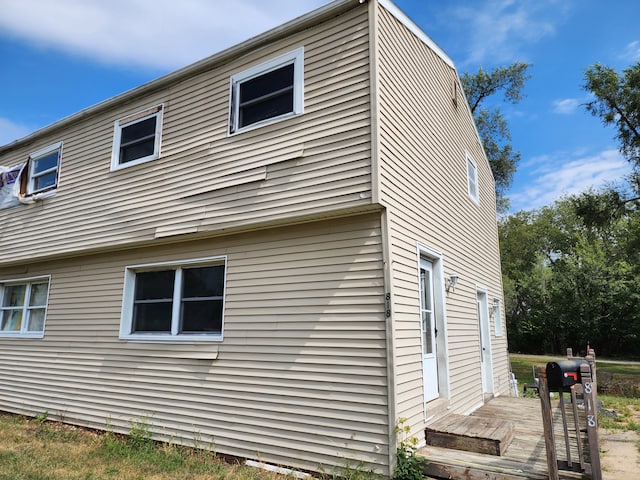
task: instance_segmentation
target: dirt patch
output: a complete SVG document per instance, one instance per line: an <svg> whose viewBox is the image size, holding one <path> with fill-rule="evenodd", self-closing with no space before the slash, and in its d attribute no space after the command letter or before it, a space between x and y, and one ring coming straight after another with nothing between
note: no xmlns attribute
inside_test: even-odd
<svg viewBox="0 0 640 480"><path fill-rule="evenodd" d="M640 469L640 452L638 446L640 437L636 431L599 431L599 439L601 454L601 460L603 480L627 480L636 478Z"/></svg>

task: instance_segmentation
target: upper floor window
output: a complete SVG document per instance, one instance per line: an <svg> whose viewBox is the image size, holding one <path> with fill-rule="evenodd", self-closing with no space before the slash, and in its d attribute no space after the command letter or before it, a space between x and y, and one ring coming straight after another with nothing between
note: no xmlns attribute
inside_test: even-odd
<svg viewBox="0 0 640 480"><path fill-rule="evenodd" d="M41 338L44 334L44 328L49 288L49 277L14 281L0 282L0 337L12 336L31 337Z"/></svg>
<svg viewBox="0 0 640 480"><path fill-rule="evenodd" d="M30 154L28 162L28 175L25 195L29 196L56 189L58 184L58 177L62 148L62 141Z"/></svg>
<svg viewBox="0 0 640 480"><path fill-rule="evenodd" d="M115 125L111 169L115 170L155 159L159 157L160 150L163 106L160 105L115 121Z"/></svg>
<svg viewBox="0 0 640 480"><path fill-rule="evenodd" d="M130 267L126 268L123 304L123 314L120 334L121 338L147 340L222 340L225 279L225 258L218 259L196 260L187 262L149 265Z"/></svg>
<svg viewBox="0 0 640 480"><path fill-rule="evenodd" d="M477 165L468 153L467 155L467 163L468 185L468 192L469 196L475 203L479 203L479 193L478 176Z"/></svg>
<svg viewBox="0 0 640 480"><path fill-rule="evenodd" d="M231 76L231 96L229 133L232 134L252 127L256 127L280 119L303 113L303 76L304 50L302 47L284 55L235 75Z"/></svg>

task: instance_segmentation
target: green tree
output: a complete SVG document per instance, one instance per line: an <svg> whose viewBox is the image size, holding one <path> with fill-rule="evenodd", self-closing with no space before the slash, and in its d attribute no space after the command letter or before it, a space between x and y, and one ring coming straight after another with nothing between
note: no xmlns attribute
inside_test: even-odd
<svg viewBox="0 0 640 480"><path fill-rule="evenodd" d="M530 352L536 349L532 346L542 343L545 336L544 332L545 326L540 324L538 312L544 306L550 272L547 267L547 256L545 255L544 238L539 232L539 225L536 212L526 212L522 211L504 218L500 222L499 232L507 329L509 333L509 346L512 351Z"/></svg>
<svg viewBox="0 0 640 480"><path fill-rule="evenodd" d="M510 348L515 351L562 354L566 347L573 347L576 352L583 351L588 341L603 355L637 355L640 344L640 271L636 241L639 237L640 225L634 202L619 203L611 191L598 192L586 192L580 195L569 197L536 211L518 213L501 220L500 235ZM599 215L608 209L612 201L618 205L615 216Z"/></svg>
<svg viewBox="0 0 640 480"><path fill-rule="evenodd" d="M516 62L508 66L495 68L489 72L480 68L476 74L464 73L461 80L487 156L495 179L497 204L499 211L506 211L508 207L508 201L505 197L505 192L511 184L520 158L520 153L514 150L511 144L511 135L506 121L501 111L497 108L488 108L486 104L487 100L502 92L504 101L516 104L523 98L522 91L526 80L531 77L527 73L530 64Z"/></svg>
<svg viewBox="0 0 640 480"><path fill-rule="evenodd" d="M594 99L586 104L587 111L598 117L608 126L613 125L617 130L616 136L622 154L637 167L640 166L640 62L624 70L620 75L612 68L599 64L595 64L586 70L584 88L593 95Z"/></svg>

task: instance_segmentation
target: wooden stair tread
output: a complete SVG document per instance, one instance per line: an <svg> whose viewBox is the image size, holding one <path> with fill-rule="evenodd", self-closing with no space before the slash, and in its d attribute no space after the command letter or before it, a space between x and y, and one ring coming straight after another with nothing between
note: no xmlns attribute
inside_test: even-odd
<svg viewBox="0 0 640 480"><path fill-rule="evenodd" d="M492 419L480 417L449 414L437 420L425 428L426 442L429 445L501 456L513 440L515 428L513 422L499 419Z"/></svg>

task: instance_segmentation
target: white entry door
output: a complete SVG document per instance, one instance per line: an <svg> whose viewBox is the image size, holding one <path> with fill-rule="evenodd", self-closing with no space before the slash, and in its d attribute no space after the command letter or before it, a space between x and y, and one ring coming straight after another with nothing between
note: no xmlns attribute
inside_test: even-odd
<svg viewBox="0 0 640 480"><path fill-rule="evenodd" d="M420 303L421 323L422 345L423 369L423 378L425 402L435 399L439 397L439 386L436 341L437 333L433 291L434 291L433 276L433 263L423 258L420 262Z"/></svg>
<svg viewBox="0 0 640 480"><path fill-rule="evenodd" d="M493 378L492 361L491 346L490 327L488 311L487 293L483 291L477 291L477 306L479 327L480 343L480 353L481 369L483 393L487 394L493 393Z"/></svg>

